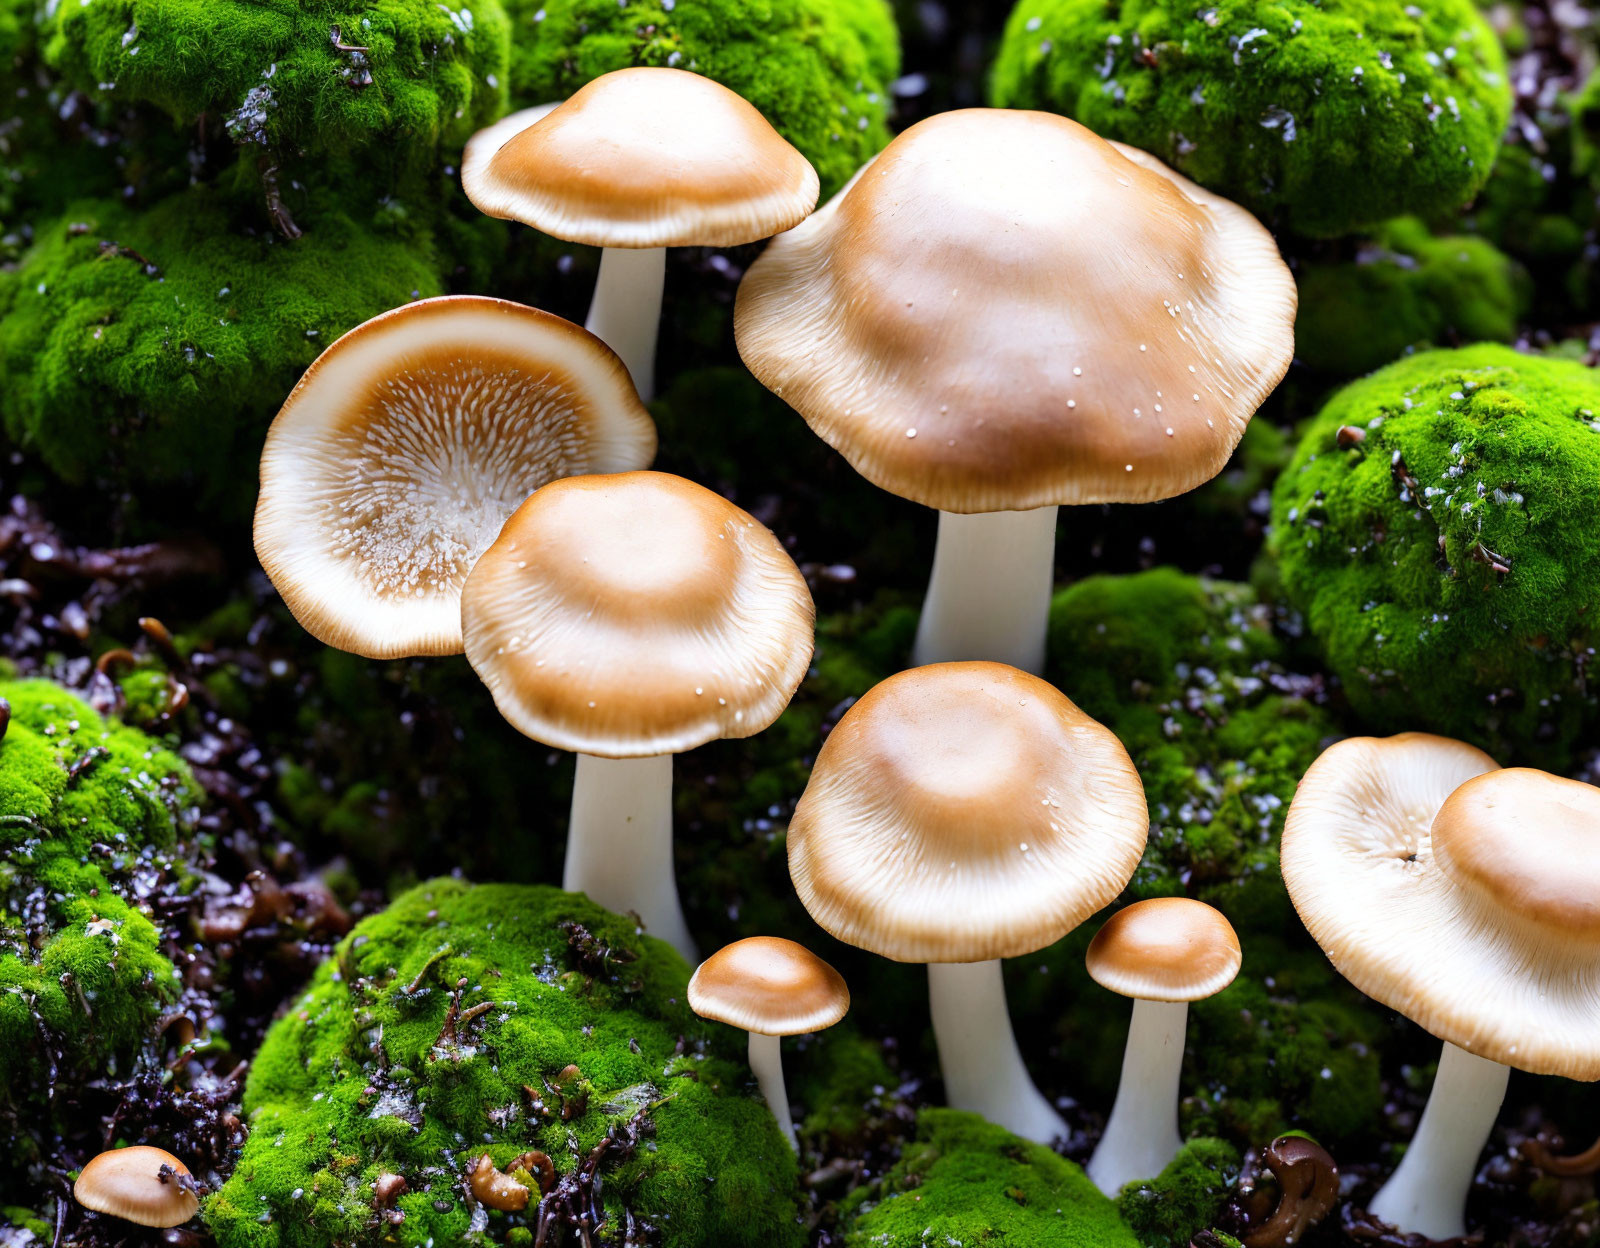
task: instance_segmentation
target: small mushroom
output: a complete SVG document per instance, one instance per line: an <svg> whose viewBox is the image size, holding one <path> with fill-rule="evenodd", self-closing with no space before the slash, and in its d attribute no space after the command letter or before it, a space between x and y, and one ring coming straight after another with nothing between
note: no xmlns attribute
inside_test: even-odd
<svg viewBox="0 0 1600 1248"><path fill-rule="evenodd" d="M1289 895L1305 925L1340 972L1365 994L1408 1017L1444 1042L1433 1090L1401 1164L1369 1205L1370 1213L1401 1231L1445 1240L1465 1235L1465 1198L1504 1097L1510 1068L1589 1081L1600 1079L1600 788L1529 769L1497 769L1493 760L1468 744L1409 732L1387 739L1351 738L1325 750L1301 780L1287 817L1280 860Z"/></svg>
<svg viewBox="0 0 1600 1248"><path fill-rule="evenodd" d="M781 1060L780 1037L820 1031L840 1021L849 1009L850 995L844 980L831 965L795 942L775 937L752 937L728 945L703 962L688 983L688 1003L697 1015L747 1030L749 1037L749 1062L763 1094L786 1139L798 1152L798 1142L789 1107Z"/></svg>
<svg viewBox="0 0 1600 1248"><path fill-rule="evenodd" d="M1286 372L1293 353L1295 285L1269 233L1247 211L1197 186L1140 151L1107 142L1072 120L1040 112L968 108L938 114L907 128L825 207L773 242L750 267L736 295L737 348L748 368L874 485L940 511L937 545L913 657L917 663L979 659L1041 671L1052 582L1058 505L1157 501L1189 491L1220 472L1256 409Z"/></svg>
<svg viewBox="0 0 1600 1248"><path fill-rule="evenodd" d="M1028 1075L1008 1015L1000 960L1049 946L1117 897L1135 871L1145 845L1150 820L1139 775L1118 739L1045 681L999 663L936 664L893 675L855 702L824 741L788 831L789 872L802 902L818 924L839 939L896 961L928 963L930 1006L947 1099L956 1108L974 1111L1026 1138L1047 1143L1067 1132L1064 1122Z"/></svg>
<svg viewBox="0 0 1600 1248"><path fill-rule="evenodd" d="M1278 1206L1267 1220L1243 1236L1241 1241L1245 1248L1292 1248L1305 1232L1322 1220L1338 1203L1340 1196L1339 1174L1335 1160L1320 1145L1302 1136L1284 1135L1274 1140L1265 1151L1263 1162L1277 1181L1280 1193Z"/></svg>
<svg viewBox="0 0 1600 1248"><path fill-rule="evenodd" d="M820 185L815 169L747 101L709 78L685 70L637 66L604 74L590 81L565 102L516 113L474 136L463 153L462 186L474 205L490 216L519 221L554 237L605 248L586 326L621 355L643 399L652 397L666 247L742 245L793 227L814 209Z"/></svg>
<svg viewBox="0 0 1600 1248"><path fill-rule="evenodd" d="M521 1181L497 1168L489 1154L485 1153L477 1157L468 1174L468 1186L474 1198L484 1205L503 1212L518 1212L527 1208L531 1195L530 1188Z"/></svg>
<svg viewBox="0 0 1600 1248"><path fill-rule="evenodd" d="M508 722L535 741L578 753L562 885L620 913L637 913L649 931L697 961L678 897L672 854L673 755L715 739L749 737L777 719L807 671L813 648L814 609L803 576L773 534L748 514L702 486L665 473L639 472L566 478L541 488L515 513L467 577L461 599L466 655Z"/></svg>
<svg viewBox="0 0 1600 1248"><path fill-rule="evenodd" d="M1090 976L1103 987L1134 1000L1118 1091L1104 1134L1085 1171L1105 1194L1115 1196L1127 1182L1158 1176L1183 1145L1178 1128L1178 1102L1189 1003L1219 993L1234 980L1243 955L1235 931L1221 913L1205 903L1184 897L1159 897L1131 904L1114 914L1093 938L1085 959Z"/></svg>
<svg viewBox="0 0 1600 1248"><path fill-rule="evenodd" d="M156 1147L139 1145L102 1152L84 1166L73 1188L76 1201L85 1209L114 1216L130 1223L151 1228L173 1228L185 1223L199 1211L199 1201L189 1169L173 1155Z"/></svg>

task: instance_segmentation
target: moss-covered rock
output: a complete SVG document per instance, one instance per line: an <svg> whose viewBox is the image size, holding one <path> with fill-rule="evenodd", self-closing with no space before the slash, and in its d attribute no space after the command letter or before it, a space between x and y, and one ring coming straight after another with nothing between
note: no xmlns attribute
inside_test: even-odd
<svg viewBox="0 0 1600 1248"><path fill-rule="evenodd" d="M1447 0L1418 7L1398 0L1283 0L1230 0L1199 6L1162 0L1020 0L1009 21L991 84L995 104L1064 112L1105 136L1148 150L1194 180L1304 234L1335 235L1408 213L1431 215L1466 203L1487 178L1511 108L1505 60L1496 36L1470 0Z"/></svg>
<svg viewBox="0 0 1600 1248"><path fill-rule="evenodd" d="M1462 235L1434 236L1418 218L1404 217L1385 224L1360 245L1352 260L1307 264L1296 277L1301 299L1295 327L1296 353L1302 361L1314 369L1345 376L1371 371L1418 347L1480 341L1510 342L1516 333L1518 316L1526 301L1526 280L1516 263L1486 239Z"/></svg>
<svg viewBox="0 0 1600 1248"><path fill-rule="evenodd" d="M512 0L512 93L516 102L529 105L566 97L598 75L632 65L671 66L702 72L749 100L818 169L825 198L888 142L889 87L899 71L899 39L887 0L637 0Z"/></svg>
<svg viewBox="0 0 1600 1248"><path fill-rule="evenodd" d="M0 1103L33 1100L48 1090L47 1062L55 1061L58 1079L73 1080L126 1071L164 1005L179 998L178 972L162 951L162 934L139 902L155 883L183 870L182 843L192 831L198 792L183 761L141 731L104 719L79 698L47 680L0 681L0 695L9 705L9 724L0 740L0 1001Z"/></svg>
<svg viewBox="0 0 1600 1248"><path fill-rule="evenodd" d="M291 243L268 232L242 229L227 195L198 186L139 212L111 200L80 202L43 229L16 269L0 273L0 411L7 434L69 483L111 482L185 486L199 503L238 517L253 505L254 462L266 424L303 368L344 330L392 306L441 292L443 262L433 233L392 214L374 223L330 212L308 220L305 236Z"/></svg>
<svg viewBox="0 0 1600 1248"><path fill-rule="evenodd" d="M1127 1184L1117 1198L1117 1208L1146 1248L1188 1248L1193 1236L1212 1225L1239 1176L1239 1152L1226 1141L1209 1137L1190 1139L1156 1179Z"/></svg>
<svg viewBox="0 0 1600 1248"><path fill-rule="evenodd" d="M1589 673L1600 628L1600 378L1590 369L1559 359L1525 356L1497 345L1420 354L1340 390L1306 427L1294 460L1273 492L1273 545L1284 586L1366 725L1376 731L1428 729L1480 743L1507 763L1521 758L1558 771L1599 707ZM1340 450L1337 431L1345 425L1364 431L1365 440Z"/></svg>
<svg viewBox="0 0 1600 1248"><path fill-rule="evenodd" d="M1135 1248L1140 1242L1118 1216L1115 1204L1099 1192L1079 1167L1043 1146L1019 1138L973 1114L947 1109L928 1109L919 1115L916 1139L907 1143L897 1164L878 1181L853 1193L844 1210L847 1248L924 1248L931 1244L958 1244L975 1248Z"/></svg>
<svg viewBox="0 0 1600 1248"><path fill-rule="evenodd" d="M543 886L481 885L442 879L420 887L356 927L300 1000L271 1031L257 1056L244 1096L252 1132L234 1175L203 1211L222 1248L324 1248L335 1243L454 1244L479 1231L485 1243L529 1244L539 1217L537 1197L521 1212L491 1210L466 1199L463 1177L483 1154L504 1169L530 1150L543 1151L560 1177L545 1207L547 1217L595 1198L604 1209L610 1234L620 1234L631 1217L655 1227L665 1248L799 1245L795 1162L740 1055L742 1035L697 1021L685 1002L688 968L674 951L582 897ZM386 1210L373 1185L384 1174L399 1175L406 1185Z"/></svg>

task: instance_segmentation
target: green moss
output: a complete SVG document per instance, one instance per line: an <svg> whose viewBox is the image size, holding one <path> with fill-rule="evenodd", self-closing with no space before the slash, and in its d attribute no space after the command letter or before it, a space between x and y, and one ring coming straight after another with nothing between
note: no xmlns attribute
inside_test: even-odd
<svg viewBox="0 0 1600 1248"><path fill-rule="evenodd" d="M1432 215L1466 203L1487 178L1511 108L1505 60L1494 34L1470 0L1447 0L1418 7L1398 0L1225 0L1201 6L1162 0L1020 0L1008 23L992 79L993 102L1003 106L1051 109L1074 117L1103 135L1150 151L1196 181L1302 233L1332 236L1408 213Z"/></svg>
<svg viewBox="0 0 1600 1248"><path fill-rule="evenodd" d="M665 1248L799 1245L802 1237L795 1201L795 1162L741 1057L743 1035L697 1021L684 1002L688 968L674 951L579 896L540 886L482 885L444 879L419 887L355 928L296 1005L268 1032L244 1093L252 1131L236 1171L204 1210L221 1248L324 1248L336 1242L458 1243L476 1229L492 1243L525 1243L535 1209L474 1220L460 1187L463 1169L484 1151L502 1166L531 1147L544 1151L565 1176L612 1131L637 1118L648 1126L636 1151L618 1147L604 1164L601 1197L613 1234L630 1213L659 1227ZM405 1220L390 1226L372 1208L372 1181L384 1170L405 1176L410 1190L397 1201ZM612 954L609 962L586 958L559 925L578 922ZM493 1007L452 1033L448 1019L486 1002Z"/></svg>
<svg viewBox="0 0 1600 1248"><path fill-rule="evenodd" d="M1187 1248L1196 1232L1209 1228L1221 1211L1239 1174L1239 1152L1227 1141L1203 1136L1189 1140L1156 1179L1128 1184L1117 1197L1118 1211L1146 1248Z"/></svg>
<svg viewBox="0 0 1600 1248"><path fill-rule="evenodd" d="M845 1210L847 1248L925 1248L930 1244L958 1243L969 1248L1135 1248L1140 1242L1120 1219L1112 1202L1100 1193L1076 1165L1043 1146L1023 1140L973 1114L947 1109L928 1109L919 1114L916 1140L907 1143L897 1164L877 1182L854 1193Z"/></svg>
<svg viewBox="0 0 1600 1248"><path fill-rule="evenodd" d="M899 72L898 36L887 0L696 0L692 3L645 0L620 5L615 0L513 0L511 81L514 100L529 105L565 97L600 74L635 65L674 66L706 74L747 99L818 168L825 198L888 142L889 85Z"/></svg>
<svg viewBox="0 0 1600 1248"><path fill-rule="evenodd" d="M182 503L217 507L231 517L248 512L263 428L303 368L344 330L389 307L441 292L441 262L431 233L386 219L381 225L332 214L306 219L306 235L294 242L239 228L232 201L212 189L197 187L138 212L110 200L77 203L45 228L15 270L0 273L0 371L7 379L0 403L6 433L70 483L109 482L183 486L193 494Z"/></svg>
<svg viewBox="0 0 1600 1248"><path fill-rule="evenodd" d="M1307 264L1298 275L1300 302L1295 331L1297 355L1312 368L1345 376L1368 372L1393 360L1410 349L1452 342L1509 341L1515 336L1518 316L1526 303L1525 280L1515 263L1486 239L1467 236L1433 236L1418 218L1406 217L1386 223L1364 242L1351 262Z"/></svg>
<svg viewBox="0 0 1600 1248"><path fill-rule="evenodd" d="M1298 607L1355 709L1371 730L1429 729L1483 744L1506 763L1521 758L1558 771L1598 707L1588 676L1600 615L1600 380L1591 369L1559 359L1531 357L1495 345L1419 354L1344 388L1307 425L1293 463L1273 492L1273 542L1284 590ZM1367 439L1354 450L1338 450L1335 431L1346 424L1365 429Z"/></svg>
<svg viewBox="0 0 1600 1248"><path fill-rule="evenodd" d="M75 696L46 680L0 681L0 696L10 703L10 723L0 744L0 985L0 1100L28 1098L45 1090L41 1029L49 1035L67 1080L125 1068L164 1003L177 997L177 971L161 951L161 934L137 903L144 887L174 870L193 819L197 791L184 763L139 730L106 721Z"/></svg>

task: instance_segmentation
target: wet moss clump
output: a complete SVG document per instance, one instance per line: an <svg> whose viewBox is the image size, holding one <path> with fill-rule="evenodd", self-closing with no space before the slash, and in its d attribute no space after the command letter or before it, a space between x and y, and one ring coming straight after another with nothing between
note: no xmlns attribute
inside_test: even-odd
<svg viewBox="0 0 1600 1248"><path fill-rule="evenodd" d="M1527 280L1517 264L1486 239L1462 235L1434 236L1418 218L1406 217L1384 224L1359 246L1352 260L1306 264L1297 279L1301 297L1295 332L1297 356L1313 369L1345 376L1371 371L1418 347L1480 341L1508 342L1516 335L1518 316L1527 303Z"/></svg>
<svg viewBox="0 0 1600 1248"><path fill-rule="evenodd" d="M1187 1248L1196 1234L1211 1227L1225 1205L1239 1174L1239 1152L1225 1141L1205 1136L1190 1140L1156 1179L1127 1184L1117 1198L1117 1210L1133 1229L1144 1248Z"/></svg>
<svg viewBox="0 0 1600 1248"><path fill-rule="evenodd" d="M1153 0L1020 0L1009 19L990 89L998 106L1050 109L1075 118L1104 136L1147 150L1193 179L1302 234L1337 235L1408 213L1432 217L1468 202L1488 176L1512 107L1505 58L1493 31L1470 0L1447 0L1418 7L1395 0L1290 0L1276 4L1236 0L1198 6Z"/></svg>
<svg viewBox="0 0 1600 1248"><path fill-rule="evenodd" d="M925 1248L928 1244L1013 1245L1035 1248L1137 1248L1140 1241L1119 1217L1114 1203L1099 1192L1078 1166L1041 1145L1025 1141L969 1112L930 1108L919 1115L916 1138L906 1144L898 1163L877 1181L852 1193L843 1213L847 1248Z"/></svg>
<svg viewBox="0 0 1600 1248"><path fill-rule="evenodd" d="M1283 585L1366 727L1379 732L1424 728L1484 745L1504 763L1520 760L1561 771L1598 708L1590 674L1600 618L1600 380L1592 370L1564 360L1526 356L1497 345L1412 356L1341 390L1306 427L1293 463L1278 481L1273 498L1273 544Z"/></svg>
<svg viewBox="0 0 1600 1248"><path fill-rule="evenodd" d="M9 721L0 740L0 1003L0 1107L42 1100L53 1084L126 1073L164 1008L180 997L179 973L163 951L163 935L143 900L188 871L186 844L194 829L199 792L184 762L144 732L104 718L78 697L46 680L0 680L0 697L9 707Z"/></svg>
<svg viewBox="0 0 1600 1248"><path fill-rule="evenodd" d="M6 434L69 483L184 487L196 502L236 518L252 505L256 460L264 427L304 367L341 333L374 314L412 299L441 293L443 261L433 233L394 215L373 222L330 212L306 221L306 235L292 243L240 225L236 202L215 189L198 186L141 211L111 200L79 201L39 231L17 267L0 274L0 372L8 378L0 402ZM151 489L141 499L154 508L160 496Z"/></svg>
<svg viewBox="0 0 1600 1248"><path fill-rule="evenodd" d="M564 98L603 73L631 66L665 66L693 70L717 80L752 103L819 171L824 199L888 142L889 86L899 73L899 38L887 0L696 0L692 3L646 0L620 5L614 0L513 0L511 81L514 100L525 106Z"/></svg>
<svg viewBox="0 0 1600 1248"><path fill-rule="evenodd" d="M742 1055L743 1035L696 1020L684 1000L688 968L674 951L582 897L545 886L479 885L443 879L419 887L353 930L304 995L270 1031L256 1058L243 1099L252 1133L233 1176L203 1210L221 1248L327 1248L332 1244L481 1242L518 1245L583 1223L590 1200L604 1210L607 1237L655 1238L666 1248L799 1245L795 1160L756 1089ZM530 1197L521 1210L490 1209L464 1180L484 1154Z"/></svg>

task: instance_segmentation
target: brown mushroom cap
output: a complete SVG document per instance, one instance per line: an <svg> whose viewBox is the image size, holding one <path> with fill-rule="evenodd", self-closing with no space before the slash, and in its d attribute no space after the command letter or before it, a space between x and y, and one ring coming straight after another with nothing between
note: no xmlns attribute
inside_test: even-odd
<svg viewBox="0 0 1600 1248"><path fill-rule="evenodd" d="M1527 1071L1585 1080L1600 1079L1600 790L1527 769L1498 770L1487 754L1456 741L1410 732L1386 739L1356 738L1332 746L1308 770L1291 805L1282 842L1282 869L1290 896L1305 925L1343 975L1364 993L1402 1013L1438 1037L1478 1056Z"/></svg>
<svg viewBox="0 0 1600 1248"><path fill-rule="evenodd" d="M670 68L638 67L610 72L591 81L558 107L507 135L505 122L485 133L462 166L463 187L472 203L488 215L516 220L563 240L605 247L732 246L756 241L796 225L814 209L819 191L818 175L806 159L774 130L759 111L735 93L701 74Z"/></svg>
<svg viewBox="0 0 1600 1248"><path fill-rule="evenodd" d="M506 718L524 734L554 747L607 757L638 757L678 752L720 737L745 737L760 731L781 713L808 668L813 648L814 609L804 579L773 534L746 513L700 485L660 472L571 477L541 488L519 508L467 578L461 601L466 654Z"/></svg>
<svg viewBox="0 0 1600 1248"><path fill-rule="evenodd" d="M1296 289L1269 233L1248 212L1189 183L1148 156L1106 142L1073 121L1035 111L972 109L937 114L904 131L826 206L765 249L739 287L735 321L738 349L751 370L872 482L902 497L958 514L1058 504L1153 501L1191 490L1221 470L1255 410L1284 374L1292 356Z"/></svg>
<svg viewBox="0 0 1600 1248"><path fill-rule="evenodd" d="M764 1035L781 1036L817 1032L838 1023L848 1011L851 998L845 981L832 966L796 942L774 937L751 937L728 945L701 963L688 985L688 1003L698 1016Z"/></svg>
<svg viewBox="0 0 1600 1248"><path fill-rule="evenodd" d="M1021 955L1050 944L1119 895L1140 860L1150 822L1138 773L1118 739L1045 681L999 663L963 662L920 667L891 676L855 703L825 740L789 828L790 875L811 917L837 938L894 960L913 962L974 962Z"/></svg>
<svg viewBox="0 0 1600 1248"><path fill-rule="evenodd" d="M298 621L319 641L372 658L461 653L460 592L467 573L515 508L540 485L565 475L643 468L654 456L657 434L620 360L598 338L565 320L520 304L472 296L448 296L409 304L378 316L343 335L312 364L287 399L270 428L261 460L261 491L255 517L255 548L264 568Z"/></svg>
<svg viewBox="0 0 1600 1248"><path fill-rule="evenodd" d="M160 1148L139 1145L102 1152L84 1166L74 1186L74 1196L81 1207L150 1228L175 1228L195 1216L199 1208L199 1199L191 1189L177 1182L174 1176L187 1178L191 1173L180 1160Z"/></svg>
<svg viewBox="0 0 1600 1248"><path fill-rule="evenodd" d="M1242 952L1235 930L1219 911L1200 901L1184 897L1159 897L1137 902L1118 911L1101 927L1088 948L1085 965L1096 983L1125 997L1162 1002L1190 1002L1213 996L1232 983L1242 963Z"/></svg>

